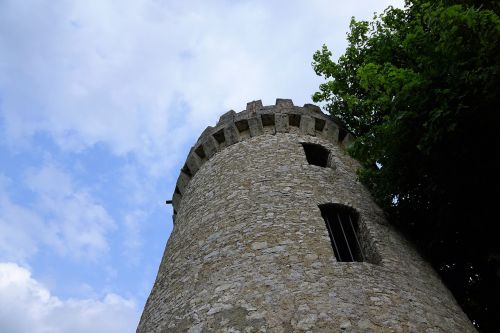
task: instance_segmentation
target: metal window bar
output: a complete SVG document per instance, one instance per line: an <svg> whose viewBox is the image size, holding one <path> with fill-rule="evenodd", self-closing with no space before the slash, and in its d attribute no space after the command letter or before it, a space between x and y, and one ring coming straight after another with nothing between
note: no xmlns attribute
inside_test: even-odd
<svg viewBox="0 0 500 333"><path fill-rule="evenodd" d="M342 223L343 225L341 218L340 220L340 215L341 214L337 213L337 216L340 227L345 240L348 251L351 259L350 261L355 261L351 249L349 242L346 235Z"/></svg>
<svg viewBox="0 0 500 333"><path fill-rule="evenodd" d="M335 254L338 260L338 261L342 261L342 259L335 240L334 234L331 228L331 222L330 218L328 214L325 214L325 218L327 227L329 232L330 237L333 243L335 250Z"/></svg>
<svg viewBox="0 0 500 333"><path fill-rule="evenodd" d="M348 214L349 221L355 238L358 246L361 257L361 260L364 261L364 254L362 248L358 239L357 234L354 228L352 220L350 214Z"/></svg>

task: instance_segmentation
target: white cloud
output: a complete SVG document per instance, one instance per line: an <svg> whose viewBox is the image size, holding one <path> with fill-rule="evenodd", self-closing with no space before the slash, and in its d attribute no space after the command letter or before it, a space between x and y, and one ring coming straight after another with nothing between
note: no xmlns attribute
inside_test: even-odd
<svg viewBox="0 0 500 333"><path fill-rule="evenodd" d="M44 216L46 232L44 234L44 241L61 255L71 257L97 259L108 251L107 233L115 228L115 223L104 207L97 202L85 188L77 188L68 173L53 165L47 164L39 169L30 171L26 178L26 186L32 190L37 196L35 207L40 214Z"/></svg>
<svg viewBox="0 0 500 333"><path fill-rule="evenodd" d="M82 299L72 299L62 300L52 295L50 291L36 280L31 277L31 273L26 269L14 263L0 263L0 331L12 333L56 333L60 332L85 333L89 332L118 333L134 332L137 324L139 312L134 301L115 294L107 294L101 299L92 298Z"/></svg>
<svg viewBox="0 0 500 333"><path fill-rule="evenodd" d="M109 248L107 234L115 228L115 223L103 206L96 201L88 190L76 186L69 174L54 165L48 164L37 170L33 169L26 175L26 185L34 193L34 204L30 207L24 202L20 204L13 201L9 194L7 184L0 184L0 259L24 262L35 254L43 244L62 256L94 260L98 260L106 254Z"/></svg>
<svg viewBox="0 0 500 333"><path fill-rule="evenodd" d="M144 211L137 210L125 214L123 223L124 227L124 237L123 241L124 249L124 254L128 259L129 264L136 265L139 263L141 251L140 251L143 244L143 239L141 233L141 222L146 220L147 215Z"/></svg>
<svg viewBox="0 0 500 333"><path fill-rule="evenodd" d="M77 2L33 0L20 2L11 0L0 3L0 90L2 94L2 108L9 137L17 139L29 137L38 131L49 132L60 146L72 150L78 150L103 141L117 154L136 153L144 163L168 166L179 163L181 146L191 142L201 128L214 123L217 117L230 108L243 109L247 101L262 98L266 104L273 103L276 97L294 98L297 103L307 102L319 83L310 66L312 53L326 41L337 52L343 48L348 22L351 15L370 17L373 11L382 9L390 2L381 0L347 2L319 0L305 3L301 1L181 1L83 1Z"/></svg>
<svg viewBox="0 0 500 333"><path fill-rule="evenodd" d="M43 222L38 215L27 209L12 202L8 196L5 194L0 186L0 260L5 259L14 260L19 262L23 262L28 258L34 255L38 250L38 241L35 235L40 235L44 233L43 226Z"/></svg>

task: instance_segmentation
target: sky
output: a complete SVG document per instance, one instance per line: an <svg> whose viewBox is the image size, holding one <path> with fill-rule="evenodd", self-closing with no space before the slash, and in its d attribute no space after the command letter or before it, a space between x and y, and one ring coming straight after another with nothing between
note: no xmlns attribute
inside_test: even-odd
<svg viewBox="0 0 500 333"><path fill-rule="evenodd" d="M339 1L335 0L285 1L247 0L233 1L89 0L85 1L41 0L0 0L0 332L107 332L134 332L154 281L167 239L172 229L172 208L164 203L173 194L177 177L189 150L205 127L215 124L219 116L231 109L241 112L249 101L261 99L265 105L274 104L276 98L291 98L297 106L309 103L322 79L316 76L311 66L313 53L326 43L336 58L344 51L350 18L369 19L389 5L402 7L403 0Z"/></svg>

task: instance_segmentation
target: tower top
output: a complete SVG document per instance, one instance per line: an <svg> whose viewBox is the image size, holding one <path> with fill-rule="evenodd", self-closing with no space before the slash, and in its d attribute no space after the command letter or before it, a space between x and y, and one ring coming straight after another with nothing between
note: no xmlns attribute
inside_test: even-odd
<svg viewBox="0 0 500 333"><path fill-rule="evenodd" d="M275 105L263 106L261 101L250 102L243 112L230 111L221 116L215 127L208 127L193 146L180 173L174 196L174 228L168 240L155 283L144 309L137 332L318 332L343 331L366 332L476 332L470 322L432 269L394 228L388 224L381 209L374 203L369 192L358 180L356 172L360 165L341 149L351 142L352 136L337 122L312 105L294 106L291 100L278 99Z"/></svg>
<svg viewBox="0 0 500 333"><path fill-rule="evenodd" d="M322 112L318 106L311 104L306 104L302 107L294 105L291 99L283 99L277 98L275 105L263 106L261 99L247 103L246 109L237 113L233 110L228 111L220 117L215 127L209 126L202 133L195 144L191 149L185 162L180 172L172 199L174 214L174 221L181 204L184 191L191 179L205 162L209 160L214 154L229 146L248 138L266 134L284 133L298 130L301 134L322 137L334 143L338 143L342 147L346 147L352 142L353 136L341 124Z"/></svg>

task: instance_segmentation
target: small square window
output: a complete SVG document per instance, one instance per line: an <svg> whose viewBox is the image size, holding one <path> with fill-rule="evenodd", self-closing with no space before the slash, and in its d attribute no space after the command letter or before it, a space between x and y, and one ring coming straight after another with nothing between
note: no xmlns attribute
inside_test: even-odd
<svg viewBox="0 0 500 333"><path fill-rule="evenodd" d="M317 144L307 143L302 143L302 144L308 163L314 165L322 167L327 167L330 153L327 149L322 146Z"/></svg>

